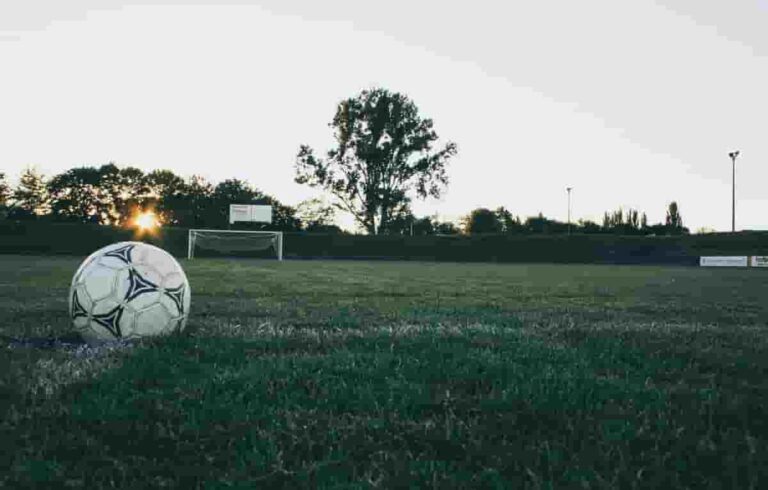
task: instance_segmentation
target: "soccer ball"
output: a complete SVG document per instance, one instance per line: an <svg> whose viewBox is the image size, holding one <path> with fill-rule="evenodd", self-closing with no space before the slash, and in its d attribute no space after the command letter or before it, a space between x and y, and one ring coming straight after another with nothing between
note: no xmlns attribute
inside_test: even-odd
<svg viewBox="0 0 768 490"><path fill-rule="evenodd" d="M160 248L140 242L120 242L105 247L91 254L79 267L72 280L69 296L69 312L74 326L89 344L120 339L164 335L184 330L188 316L190 303L190 288L184 271L172 256Z"/></svg>

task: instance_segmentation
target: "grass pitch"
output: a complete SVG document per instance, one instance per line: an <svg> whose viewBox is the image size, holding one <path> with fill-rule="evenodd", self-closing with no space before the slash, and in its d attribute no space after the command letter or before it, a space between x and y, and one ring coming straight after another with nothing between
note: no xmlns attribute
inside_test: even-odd
<svg viewBox="0 0 768 490"><path fill-rule="evenodd" d="M223 260L183 261L192 289L192 313L186 336L96 349L65 343L43 348L39 339L70 336L66 299L68 286L80 258L0 256L0 487L101 488L376 488L767 488L768 477L768 270L379 262L291 262ZM17 340L38 339L34 347Z"/></svg>

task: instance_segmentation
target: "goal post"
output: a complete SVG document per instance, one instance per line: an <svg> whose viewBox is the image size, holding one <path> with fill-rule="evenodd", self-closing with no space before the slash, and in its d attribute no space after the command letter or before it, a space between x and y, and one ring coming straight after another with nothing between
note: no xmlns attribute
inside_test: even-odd
<svg viewBox="0 0 768 490"><path fill-rule="evenodd" d="M197 248L215 251L221 253L238 253L268 250L270 248L274 248L278 260L283 261L283 233L274 231L228 230L198 229L190 229L188 233L188 259L193 259Z"/></svg>

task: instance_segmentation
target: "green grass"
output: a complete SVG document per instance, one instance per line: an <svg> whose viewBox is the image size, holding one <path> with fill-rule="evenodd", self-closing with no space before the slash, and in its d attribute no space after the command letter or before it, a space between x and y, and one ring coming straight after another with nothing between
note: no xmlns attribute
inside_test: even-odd
<svg viewBox="0 0 768 490"><path fill-rule="evenodd" d="M459 264L400 262L293 262L204 260L183 263L193 290L192 314L186 335L100 351L9 347L7 338L71 335L66 315L67 287L80 259L0 256L0 360L0 487L182 488L755 488L768 488L768 271L616 266Z"/></svg>

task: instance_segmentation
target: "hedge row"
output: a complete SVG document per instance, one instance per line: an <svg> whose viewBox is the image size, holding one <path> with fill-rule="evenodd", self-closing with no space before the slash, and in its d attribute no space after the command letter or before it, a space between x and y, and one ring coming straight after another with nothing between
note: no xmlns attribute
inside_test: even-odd
<svg viewBox="0 0 768 490"><path fill-rule="evenodd" d="M718 234L653 237L603 235L490 235L468 236L373 236L301 233L285 233L284 238L284 258L355 258L413 260L581 263L642 264L665 264L696 265L700 255L768 255L768 232L743 232L735 234ZM118 241L139 240L157 245L180 257L186 256L188 230L179 228L164 228L156 235L139 236L133 231L97 225L0 221L0 253L86 255L101 247Z"/></svg>

